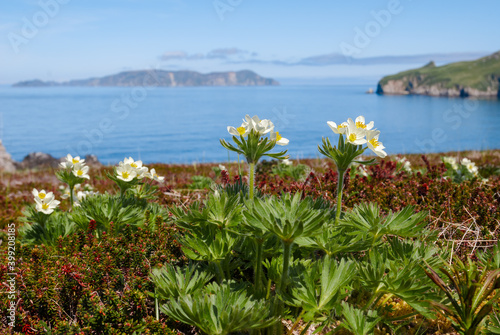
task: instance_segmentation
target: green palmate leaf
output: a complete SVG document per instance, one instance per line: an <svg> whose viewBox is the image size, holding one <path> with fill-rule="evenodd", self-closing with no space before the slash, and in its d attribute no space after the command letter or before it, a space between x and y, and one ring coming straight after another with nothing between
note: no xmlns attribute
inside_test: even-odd
<svg viewBox="0 0 500 335"><path fill-rule="evenodd" d="M106 231L110 232L111 224L113 224L113 232L117 233L121 231L128 225L133 227L142 226L144 223L144 210L148 208L148 204L143 198L142 200L132 197L111 196L106 194L98 194L81 200L80 206L74 208L71 218L81 230L86 231L90 220L96 220L96 228L98 232Z"/></svg>
<svg viewBox="0 0 500 335"><path fill-rule="evenodd" d="M391 251L386 248L370 250L367 260L357 263L359 275L356 279L360 283L357 285L369 292L371 296L370 300L365 308L375 308L376 302L386 294L396 296L403 300L421 314L429 318L434 318L430 310L428 301L424 300L424 296L433 296L431 293L431 284L425 276L421 266L422 260L415 259L417 255L404 255L408 258L399 258L391 259Z"/></svg>
<svg viewBox="0 0 500 335"><path fill-rule="evenodd" d="M151 279L155 285L157 294L164 300L171 299L177 299L178 297L194 293L199 290L200 290L212 279L213 275L203 271L199 271L196 266L190 265L182 268L173 266L168 264L159 269L157 268L153 269L151 275L150 274Z"/></svg>
<svg viewBox="0 0 500 335"><path fill-rule="evenodd" d="M277 318L271 317L269 302L262 300L258 300L248 295L244 289L239 288L230 282L225 282L220 285L216 284L210 285L206 291L199 290L191 294L180 296L176 299L172 300L161 306L161 310L170 317L174 319L197 327L203 332L210 335L223 335L235 332L240 332L264 328L268 327L277 322Z"/></svg>
<svg viewBox="0 0 500 335"><path fill-rule="evenodd" d="M207 199L204 201L202 209L198 202L193 203L187 212L179 208L170 208L176 219L176 224L183 228L194 232L206 225L213 225L220 229L227 229L237 227L241 224L243 217L242 213L243 205L238 194L229 194L226 192L217 192L209 194Z"/></svg>
<svg viewBox="0 0 500 335"><path fill-rule="evenodd" d="M378 316L377 312L372 310L364 311L351 306L347 302L342 302L342 315L344 318L339 328L344 328L350 331L356 335L363 335L372 334L375 327L382 319L382 318Z"/></svg>
<svg viewBox="0 0 500 335"><path fill-rule="evenodd" d="M188 234L180 241L183 251L188 258L195 260L201 260L211 262L220 262L230 255L234 246L238 240L232 233L225 231L218 231L215 229L210 229L207 225L205 228L201 229L202 234L195 234L197 235Z"/></svg>
<svg viewBox="0 0 500 335"><path fill-rule="evenodd" d="M346 171L351 163L355 160L355 158L363 154L367 147L364 148L360 145L353 145L349 143L345 143L343 135L339 135L339 140L338 147L333 147L329 139L322 138L322 145L318 147L319 152L334 161L336 165L339 170ZM361 161L361 164L370 164L374 161L366 161L368 162Z"/></svg>
<svg viewBox="0 0 500 335"><path fill-rule="evenodd" d="M366 238L366 234L362 233L354 234L348 234L337 226L326 227L312 237L303 237L296 239L296 243L301 247L312 249L321 250L330 256L342 253L347 253L358 252L369 249L370 245Z"/></svg>
<svg viewBox="0 0 500 335"><path fill-rule="evenodd" d="M276 153L269 153L276 145L276 141L270 139L262 136L258 133L252 130L247 137L240 136L240 138L233 136L233 141L236 143L237 147L229 143L222 139L220 141L221 145L225 148L236 153L244 155L248 163L257 163L261 157L266 156L273 158L280 159L287 158L286 154L287 150Z"/></svg>
<svg viewBox="0 0 500 335"><path fill-rule="evenodd" d="M282 195L281 199L275 196L270 197L264 200L256 199L253 207L244 213L247 222L254 227L261 227L277 236L283 241L287 243L291 243L297 238L311 236L321 229L323 224L327 221L329 213L323 210L316 210L312 208L314 202L308 198L301 200L301 194L297 193L293 197L289 194Z"/></svg>
<svg viewBox="0 0 500 335"><path fill-rule="evenodd" d="M314 263L301 272L298 280L293 283L290 295L286 298L287 302L294 306L301 307L307 312L304 316L304 320L309 321L314 320L320 316L327 313L347 295L345 288L355 275L356 271L354 262L342 259L339 263L328 255L321 260Z"/></svg>
<svg viewBox="0 0 500 335"><path fill-rule="evenodd" d="M412 206L405 207L402 211L394 213L391 210L387 216L380 215L380 211L377 205L372 203L363 203L354 207L352 211L346 213L340 224L349 235L357 235L361 233L366 234L372 245L376 245L380 243L385 235L394 235L402 237L415 237L422 236L425 232L424 220L427 214L425 212L415 213Z"/></svg>
<svg viewBox="0 0 500 335"><path fill-rule="evenodd" d="M32 213L27 216L25 225L20 227L18 232L21 242L27 244L34 244L38 245L43 244L49 246L57 246L59 242L59 237L63 238L75 232L77 228L74 223L69 220L67 214L59 211L56 211L49 215L38 213L34 208L29 207L26 213ZM43 218L36 218L43 215Z"/></svg>

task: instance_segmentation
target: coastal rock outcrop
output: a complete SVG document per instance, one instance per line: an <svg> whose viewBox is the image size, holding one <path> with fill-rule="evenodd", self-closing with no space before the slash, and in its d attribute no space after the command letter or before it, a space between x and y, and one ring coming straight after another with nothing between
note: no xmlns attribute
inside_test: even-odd
<svg viewBox="0 0 500 335"><path fill-rule="evenodd" d="M377 94L396 95L422 95L448 97L500 98L500 52L488 56L474 61L453 63L437 67L433 61L420 68L403 72L382 78L378 83Z"/></svg>

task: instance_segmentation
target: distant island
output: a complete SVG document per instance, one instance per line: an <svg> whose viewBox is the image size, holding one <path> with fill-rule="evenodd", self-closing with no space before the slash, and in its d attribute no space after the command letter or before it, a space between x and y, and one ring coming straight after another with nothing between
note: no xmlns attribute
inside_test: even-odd
<svg viewBox="0 0 500 335"><path fill-rule="evenodd" d="M15 87L40 87L63 86L113 86L123 87L146 86L176 87L197 86L275 86L280 84L273 79L262 77L254 72L249 70L245 70L234 72L216 72L205 74L192 71L176 71L154 70L140 70L138 71L129 71L99 78L93 78L63 82L32 80L19 82L13 85Z"/></svg>
<svg viewBox="0 0 500 335"><path fill-rule="evenodd" d="M384 77L378 82L377 94L386 94L405 95L407 94L452 97L500 98L500 51L493 54L474 61L460 62L453 63L437 67L432 61L423 67Z"/></svg>

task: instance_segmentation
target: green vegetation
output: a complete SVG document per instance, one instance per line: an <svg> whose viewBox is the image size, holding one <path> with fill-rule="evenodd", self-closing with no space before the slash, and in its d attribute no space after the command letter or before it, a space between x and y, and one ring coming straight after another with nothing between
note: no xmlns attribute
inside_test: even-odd
<svg viewBox="0 0 500 335"><path fill-rule="evenodd" d="M500 52L497 53L472 61L453 63L438 67L432 62L420 68L401 72L397 74L384 77L380 80L379 85L384 86L391 80L402 80L405 87L417 84L420 86L428 86L437 85L443 88L459 88L468 87L477 89L481 91L486 91L489 87L497 92L499 87L500 71Z"/></svg>

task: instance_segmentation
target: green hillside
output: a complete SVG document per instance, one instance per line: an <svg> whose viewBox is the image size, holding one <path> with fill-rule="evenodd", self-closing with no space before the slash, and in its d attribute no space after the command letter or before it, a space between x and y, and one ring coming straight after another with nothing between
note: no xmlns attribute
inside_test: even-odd
<svg viewBox="0 0 500 335"><path fill-rule="evenodd" d="M451 63L443 66L436 67L433 61L421 68L401 72L397 74L384 77L380 82L380 85L384 86L391 80L404 80L406 86L412 81L417 81L419 86L428 86L437 85L444 88L471 87L482 91L486 91L488 87L498 90L500 75L500 51L491 55L472 61Z"/></svg>

